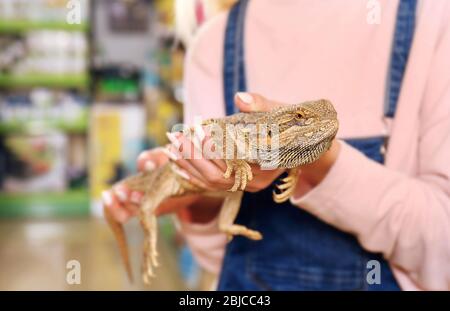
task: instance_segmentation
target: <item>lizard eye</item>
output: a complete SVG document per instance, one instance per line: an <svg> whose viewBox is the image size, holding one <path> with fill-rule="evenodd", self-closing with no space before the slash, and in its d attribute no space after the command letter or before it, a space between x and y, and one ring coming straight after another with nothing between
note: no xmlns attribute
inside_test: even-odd
<svg viewBox="0 0 450 311"><path fill-rule="evenodd" d="M303 112L297 112L295 117L297 117L295 118L299 120L305 118L305 116Z"/></svg>

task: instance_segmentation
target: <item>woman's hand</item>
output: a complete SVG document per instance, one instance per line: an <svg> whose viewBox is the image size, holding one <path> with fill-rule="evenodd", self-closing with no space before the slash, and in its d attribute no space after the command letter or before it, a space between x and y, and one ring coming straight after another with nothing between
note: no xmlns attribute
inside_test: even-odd
<svg viewBox="0 0 450 311"><path fill-rule="evenodd" d="M234 183L234 178L224 178L223 175L227 168L225 161L218 159L207 159L201 151L209 138L203 133L198 133L203 130L196 128L196 144L180 133L167 133L168 137L172 144L168 149L170 158L175 162L180 169L176 171L181 177L202 188L214 191L225 191L231 189ZM253 192L257 192L266 188L285 171L284 169L266 170L261 169L258 165L251 164L253 179L247 184L246 191ZM267 111L281 105L280 103L257 100L258 107L247 104L244 100L254 99L248 93L238 93L235 98L236 103L242 111L250 112L251 111ZM252 110L257 107L259 110Z"/></svg>
<svg viewBox="0 0 450 311"><path fill-rule="evenodd" d="M204 198L198 195L188 195L178 198L171 198L164 201L158 208L156 212L158 215L176 212L183 220L195 222L207 222L215 217L222 200ZM126 185L119 183L111 189L102 193L103 204L111 213L115 220L121 223L125 223L131 218L137 215L139 210L139 206L143 197L143 193L129 190ZM142 152L138 158L137 165L139 171L151 171L167 163L168 161L167 153L164 148L157 148Z"/></svg>
<svg viewBox="0 0 450 311"><path fill-rule="evenodd" d="M208 159L202 156L200 151L191 140L180 134L169 133L168 136L172 142L172 146L168 147L171 159L176 163L179 168L176 172L179 176L200 187L212 191L226 191L233 187L234 181L233 177L227 179L223 177L227 167L225 161L220 159ZM273 170L263 170L257 165L250 165L253 173L253 179L247 184L246 191L252 192L256 192L266 188L279 176L285 171L281 169ZM206 142L209 138L205 138L203 142ZM194 156L194 153L199 153L198 156Z"/></svg>

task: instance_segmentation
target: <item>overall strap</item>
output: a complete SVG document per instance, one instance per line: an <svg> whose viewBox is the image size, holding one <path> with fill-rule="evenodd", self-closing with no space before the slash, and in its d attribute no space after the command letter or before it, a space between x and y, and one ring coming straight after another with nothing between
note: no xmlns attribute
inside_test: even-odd
<svg viewBox="0 0 450 311"><path fill-rule="evenodd" d="M223 82L226 111L226 115L230 115L237 112L234 102L234 96L236 92L246 91L246 77L244 61L244 30L245 14L249 0L240 0L234 5L229 14L225 35L224 56L223 78Z"/></svg>
<svg viewBox="0 0 450 311"><path fill-rule="evenodd" d="M390 64L387 88L387 98L384 112L386 117L392 118L395 114L403 79L409 56L415 29L416 19L417 0L400 0L398 10L393 43Z"/></svg>

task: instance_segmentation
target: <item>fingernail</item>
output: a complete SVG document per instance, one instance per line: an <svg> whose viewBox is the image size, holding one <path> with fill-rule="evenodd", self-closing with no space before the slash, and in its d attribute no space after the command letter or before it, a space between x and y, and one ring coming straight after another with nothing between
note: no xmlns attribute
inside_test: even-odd
<svg viewBox="0 0 450 311"><path fill-rule="evenodd" d="M162 151L167 157L173 161L177 161L178 159L177 155L176 155L172 152L166 148L163 148Z"/></svg>
<svg viewBox="0 0 450 311"><path fill-rule="evenodd" d="M150 172L154 170L156 166L154 162L149 160L145 162L144 167L145 171Z"/></svg>
<svg viewBox="0 0 450 311"><path fill-rule="evenodd" d="M120 202L124 203L125 202L128 200L128 197L126 192L120 189L114 189L114 192L117 196Z"/></svg>
<svg viewBox="0 0 450 311"><path fill-rule="evenodd" d="M201 125L198 124L194 126L194 136L192 139L192 141L196 149L201 151L202 149L202 143L204 139L206 136L204 131Z"/></svg>
<svg viewBox="0 0 450 311"><path fill-rule="evenodd" d="M242 92L238 92L236 95L242 102L248 105L251 105L254 101L253 96L248 93Z"/></svg>
<svg viewBox="0 0 450 311"><path fill-rule="evenodd" d="M136 204L140 204L142 199L142 194L138 192L132 192L131 195L130 200L131 202Z"/></svg>
<svg viewBox="0 0 450 311"><path fill-rule="evenodd" d="M175 166L173 166L173 171L178 175L184 179L187 180L191 179L190 178L187 172L184 170Z"/></svg>
<svg viewBox="0 0 450 311"><path fill-rule="evenodd" d="M174 133L171 133L167 132L166 135L169 140L177 149L179 148L181 144L179 140L177 138Z"/></svg>
<svg viewBox="0 0 450 311"><path fill-rule="evenodd" d="M196 124L194 127L194 132L195 136L199 139L200 143L201 141L202 143L205 138L206 137L205 132L203 128L200 124Z"/></svg>
<svg viewBox="0 0 450 311"><path fill-rule="evenodd" d="M111 194L109 191L103 191L101 195L102 196L102 200L105 205L108 206L112 205L113 201Z"/></svg>
<svg viewBox="0 0 450 311"><path fill-rule="evenodd" d="M140 153L138 157L138 160L140 160L146 157L147 155L147 151L144 151Z"/></svg>

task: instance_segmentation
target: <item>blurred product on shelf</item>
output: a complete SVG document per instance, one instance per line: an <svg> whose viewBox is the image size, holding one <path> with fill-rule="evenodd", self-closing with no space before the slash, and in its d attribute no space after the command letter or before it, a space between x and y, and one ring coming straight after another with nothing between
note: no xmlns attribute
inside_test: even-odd
<svg viewBox="0 0 450 311"><path fill-rule="evenodd" d="M71 186L84 184L83 179L86 174L86 161L82 160L86 151L86 140L82 138L87 128L88 113L86 97L75 92L62 91L40 88L24 92L18 92L0 95L0 133L4 135L2 140L5 147L5 153L1 153L2 163L15 163L10 165L5 164L1 174L3 178L3 191L12 192L63 191L67 185ZM15 176L14 170L28 173ZM68 157L72 157L72 161L68 161Z"/></svg>
<svg viewBox="0 0 450 311"><path fill-rule="evenodd" d="M30 73L69 74L78 74L85 73L87 69L87 40L83 33L79 32L47 31L30 31L26 36L26 46L28 53L27 57L22 60L12 71L17 74Z"/></svg>
<svg viewBox="0 0 450 311"><path fill-rule="evenodd" d="M89 11L89 0L79 0L80 24L70 24L65 20L68 13L68 0L35 0L31 1L17 0L1 0L0 8L0 87L16 88L21 87L47 86L83 88L88 84L88 40L87 36Z"/></svg>
<svg viewBox="0 0 450 311"><path fill-rule="evenodd" d="M10 165L5 165L2 169L4 178L2 184L3 191L21 193L47 191L62 191L66 189L66 180L65 171L66 169L67 137L60 133L56 132L51 134L37 135L32 136L14 135L8 136L4 142L6 150L1 151L7 157L3 160Z"/></svg>
<svg viewBox="0 0 450 311"><path fill-rule="evenodd" d="M41 88L37 88L26 92L17 92L0 95L0 132L5 133L14 133L19 132L26 133L43 132L41 131L57 128L72 133L82 133L86 131L88 110L87 105L87 98L82 94L75 92L63 91Z"/></svg>
<svg viewBox="0 0 450 311"><path fill-rule="evenodd" d="M1 146L0 161L0 194L0 216L32 216L65 214L72 215L79 215L88 212L88 199L86 190L87 180L87 140L86 136L88 120L87 98L85 94L73 91L42 88L10 91L0 93L0 142Z"/></svg>
<svg viewBox="0 0 450 311"><path fill-rule="evenodd" d="M88 62L87 55L87 40L84 34L80 32L70 32L51 30L43 30L39 31L31 31L22 36L14 36L4 37L0 42L1 49L0 54L0 85L12 86L13 81L29 80L31 76L37 78L41 77L44 84L46 77L56 76L60 79L65 80L64 76L73 77L83 77L87 75Z"/></svg>
<svg viewBox="0 0 450 311"><path fill-rule="evenodd" d="M154 6L156 13L157 11L158 18L158 22L160 25L161 31L165 28L169 32L173 34L174 18L174 0L154 0Z"/></svg>
<svg viewBox="0 0 450 311"><path fill-rule="evenodd" d="M15 36L0 37L0 72L6 72L12 67L16 65L16 63L20 61L20 59L24 58L26 54L25 42L19 38Z"/></svg>
<svg viewBox="0 0 450 311"><path fill-rule="evenodd" d="M93 70L94 82L94 100L97 102L103 102L107 101L112 103L123 104L130 102L136 103L141 101L142 96L141 91L141 71L130 65L111 65L107 66L105 65L101 67Z"/></svg>
<svg viewBox="0 0 450 311"><path fill-rule="evenodd" d="M182 111L181 108L173 98L173 97L166 93L162 92L158 94L156 99L149 108L147 128L147 132L149 139L149 145L153 147L163 145L167 143L167 138L166 133L172 130L176 125L180 124Z"/></svg>
<svg viewBox="0 0 450 311"><path fill-rule="evenodd" d="M6 28L10 25L29 25L36 27L40 25L57 24L66 24L67 8L69 0L0 0L0 7L0 30L2 25ZM77 0L81 14L81 24L85 24L87 22L89 2L91 0Z"/></svg>
<svg viewBox="0 0 450 311"><path fill-rule="evenodd" d="M172 131L173 127L182 122L182 84L184 53L183 49L179 48L174 49L174 38L163 36L159 38L158 50L157 48L150 55L150 65L144 74L144 94L144 98L147 108L148 119L147 126L147 132L149 139L149 146L153 147L163 145L167 142L166 131Z"/></svg>
<svg viewBox="0 0 450 311"><path fill-rule="evenodd" d="M110 29L116 32L147 32L148 30L150 5L149 1L145 0L124 1L122 0L109 0L108 10L109 18L109 23Z"/></svg>
<svg viewBox="0 0 450 311"><path fill-rule="evenodd" d="M91 114L91 120L89 144L90 182L92 205L92 210L95 215L102 216L101 199L101 192L106 189L110 188L113 184L127 175L136 171L136 159L139 153L144 149L145 127L145 115L144 106L129 102L125 105L118 105L114 103L103 102L99 102L94 105Z"/></svg>

